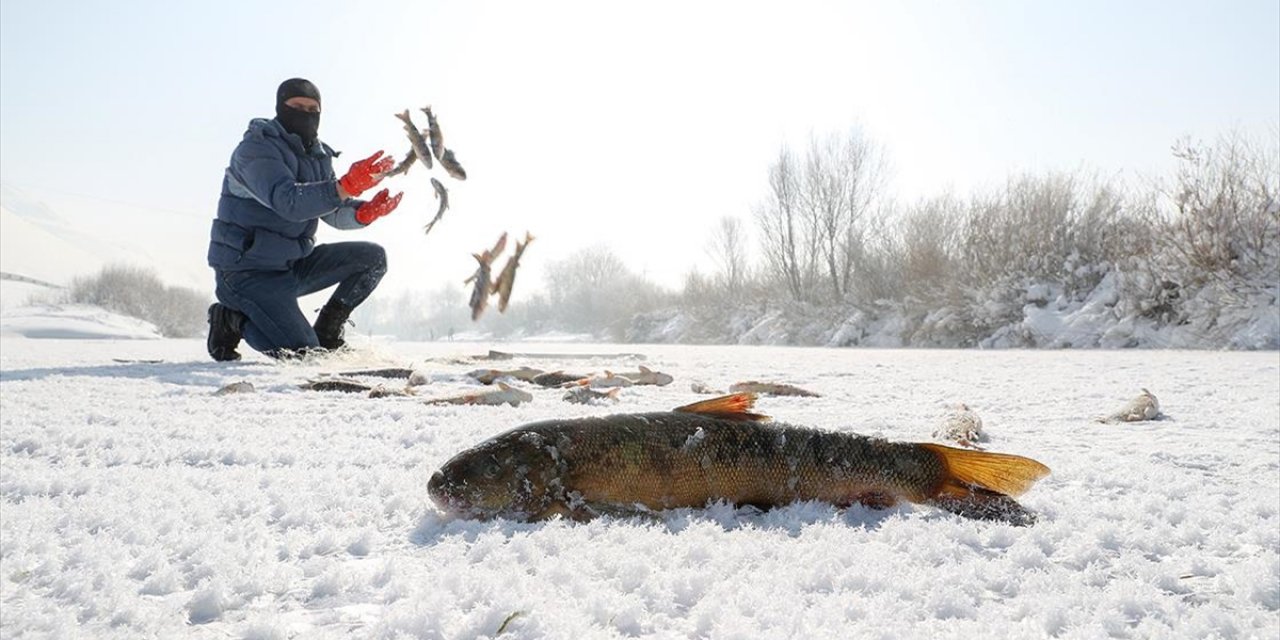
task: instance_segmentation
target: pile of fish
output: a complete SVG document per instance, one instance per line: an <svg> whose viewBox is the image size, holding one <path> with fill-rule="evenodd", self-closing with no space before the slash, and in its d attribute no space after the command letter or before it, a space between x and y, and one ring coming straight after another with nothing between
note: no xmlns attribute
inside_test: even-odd
<svg viewBox="0 0 1280 640"><path fill-rule="evenodd" d="M418 387L441 381L457 382L463 380L477 382L492 388L425 400L426 404L508 405L515 406L533 399L533 395L516 387L521 384L548 389L552 388L565 390L561 397L566 402L585 404L610 404L618 402L620 388L640 385L665 386L673 381L672 375L640 366L638 371L614 373L607 370L600 374L581 374L544 370L526 366L511 369L482 368L469 371L464 374L444 372L429 374L423 370L398 367L323 373L298 385L302 390L362 394L370 398L405 397L419 397ZM366 378L405 381L402 387L365 380Z"/></svg>
<svg viewBox="0 0 1280 640"><path fill-rule="evenodd" d="M383 179L407 173L416 162L422 164L428 171L433 168L433 155L447 173L456 180L466 180L467 176L466 172L456 158L452 150L445 147L443 134L438 122L429 105L421 109L428 119L428 129L419 130L412 120L409 109L394 115L401 120L410 143L410 149L401 162L388 172L382 174ZM449 206L447 190L441 182L432 176L430 180L436 197L440 202L436 215L424 228L424 233L428 233L441 218Z"/></svg>
<svg viewBox="0 0 1280 640"><path fill-rule="evenodd" d="M508 306L514 283L516 272L525 249L534 238L528 231L523 242L517 241L513 255L509 257L505 265L495 281L492 277L491 268L493 261L505 250L508 233L504 232L492 248L486 248L480 253L472 254L478 264L477 269L463 284L474 284L469 303L472 313L472 321L478 320L486 308L490 296L498 296L498 311L504 313Z"/></svg>

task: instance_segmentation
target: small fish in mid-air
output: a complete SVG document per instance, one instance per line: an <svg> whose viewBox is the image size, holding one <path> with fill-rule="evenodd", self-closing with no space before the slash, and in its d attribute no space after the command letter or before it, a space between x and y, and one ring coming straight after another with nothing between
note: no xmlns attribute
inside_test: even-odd
<svg viewBox="0 0 1280 640"><path fill-rule="evenodd" d="M442 131L436 118L430 106L429 105L420 109L427 115L428 123L427 135L431 150L439 160L443 163L443 157L446 152Z"/></svg>
<svg viewBox="0 0 1280 640"><path fill-rule="evenodd" d="M683 406L672 411L547 420L524 425L488 439L454 456L429 478L428 494L441 509L467 517L532 521L561 516L583 521L603 514L630 515L675 508L701 508L714 501L768 508L812 499L843 507L859 504L881 509L902 501L931 505L964 517L1030 525L1036 516L1013 499L1050 472L1044 464L1022 456L961 449L930 443L891 442L877 438L783 424L764 424L767 416L751 413L754 394L735 394Z"/></svg>
<svg viewBox="0 0 1280 640"><path fill-rule="evenodd" d="M414 163L417 157L416 152L411 148L402 161L389 171L381 175L383 179L407 173Z"/></svg>
<svg viewBox="0 0 1280 640"><path fill-rule="evenodd" d="M573 383L587 378L587 376L578 374L566 373L559 369L558 371L550 372L535 376L531 381L535 384L542 387L560 387L569 383Z"/></svg>
<svg viewBox="0 0 1280 640"><path fill-rule="evenodd" d="M435 196L440 202L436 215L424 228L424 235L429 233L437 222L441 219L445 211L449 206L449 202L448 193L443 184L434 177L430 177L430 181L434 190Z"/></svg>
<svg viewBox="0 0 1280 640"><path fill-rule="evenodd" d="M1157 398L1148 389L1142 388L1141 394L1131 400L1118 411L1108 416L1097 420L1106 423L1145 421L1156 419L1162 416Z"/></svg>
<svg viewBox="0 0 1280 640"><path fill-rule="evenodd" d="M496 258L499 255L505 250L507 244L508 234L504 231L489 251L492 257Z"/></svg>
<svg viewBox="0 0 1280 640"><path fill-rule="evenodd" d="M492 285L491 293L499 295L498 308L500 312L505 313L511 294L515 276L519 261L526 247L535 238L527 232L524 242L517 241L514 253L508 260L497 279Z"/></svg>
<svg viewBox="0 0 1280 640"><path fill-rule="evenodd" d="M451 177L464 182L467 178L466 172L457 159L451 149L445 149L444 154L438 158L441 165Z"/></svg>
<svg viewBox="0 0 1280 640"><path fill-rule="evenodd" d="M475 283L469 303L472 313L472 320L476 321L482 314L487 305L491 283L491 265L495 257L505 249L507 234L504 232L492 249L486 249L481 254L472 254L478 264L476 272L463 283L466 284Z"/></svg>
<svg viewBox="0 0 1280 640"><path fill-rule="evenodd" d="M602 391L598 391L587 386L580 386L569 389L561 398L567 402L579 404L616 404L618 401L618 395L621 390L620 388L613 388L606 392Z"/></svg>
<svg viewBox="0 0 1280 640"><path fill-rule="evenodd" d="M730 393L756 393L765 395L778 396L821 397L819 394L788 384L753 381L734 383L729 389Z"/></svg>
<svg viewBox="0 0 1280 640"><path fill-rule="evenodd" d="M647 385L664 386L671 383L674 379L671 375L659 372L655 372L640 364L638 372L621 372L616 375L630 380L637 385Z"/></svg>
<svg viewBox="0 0 1280 640"><path fill-rule="evenodd" d="M398 118L403 121L405 130L410 142L412 151L419 161L428 169L433 168L431 153L427 143L420 131L412 121L409 110L407 109L400 113L394 115Z"/></svg>
<svg viewBox="0 0 1280 640"><path fill-rule="evenodd" d="M457 396L428 400L426 404L467 405L497 405L508 404L514 407L524 402L532 401L532 395L501 382L496 382L498 389L480 392L464 394Z"/></svg>
<svg viewBox="0 0 1280 640"><path fill-rule="evenodd" d="M985 441L987 437L983 429L983 420L964 403L960 403L946 417L942 425L932 434L934 438L953 441L965 447L980 448L974 443Z"/></svg>

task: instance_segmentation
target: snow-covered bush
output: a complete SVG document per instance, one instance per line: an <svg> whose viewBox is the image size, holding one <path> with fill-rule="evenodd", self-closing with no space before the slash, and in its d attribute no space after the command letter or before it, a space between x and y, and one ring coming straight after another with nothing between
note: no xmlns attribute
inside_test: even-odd
<svg viewBox="0 0 1280 640"><path fill-rule="evenodd" d="M105 266L97 275L74 278L65 295L67 302L96 305L114 312L148 321L154 324L164 337L192 337L203 335L206 325L205 314L211 295L190 288L164 285L154 270L119 264Z"/></svg>

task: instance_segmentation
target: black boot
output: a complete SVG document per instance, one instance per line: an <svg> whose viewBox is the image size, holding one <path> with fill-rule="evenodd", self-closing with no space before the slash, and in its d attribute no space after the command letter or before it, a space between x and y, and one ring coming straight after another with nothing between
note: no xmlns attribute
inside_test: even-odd
<svg viewBox="0 0 1280 640"><path fill-rule="evenodd" d="M236 350L242 338L243 326L245 319L244 314L218 303L214 303L209 307L208 312L209 331L207 339L207 349L210 356L216 361L222 362L240 360L241 356Z"/></svg>
<svg viewBox="0 0 1280 640"><path fill-rule="evenodd" d="M319 312L314 327L320 347L330 350L336 350L345 346L345 341L343 340L344 326L353 308L331 299Z"/></svg>

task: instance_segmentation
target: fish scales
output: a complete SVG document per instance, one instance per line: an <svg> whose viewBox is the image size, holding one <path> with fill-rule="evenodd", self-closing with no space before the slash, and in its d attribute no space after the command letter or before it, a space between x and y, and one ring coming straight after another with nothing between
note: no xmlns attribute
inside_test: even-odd
<svg viewBox="0 0 1280 640"><path fill-rule="evenodd" d="M542 431L545 439L563 442L558 432L563 432L571 446L559 452L569 466L563 480L566 490L577 492L585 502L634 503L653 509L703 506L710 500L722 499L737 504L775 506L802 500L821 500L845 506L879 493L907 494L919 500L940 481L941 467L934 455L911 446L852 434L828 432L784 424L764 424L669 413L627 415L624 420L597 418ZM544 429L531 424L530 431Z"/></svg>

